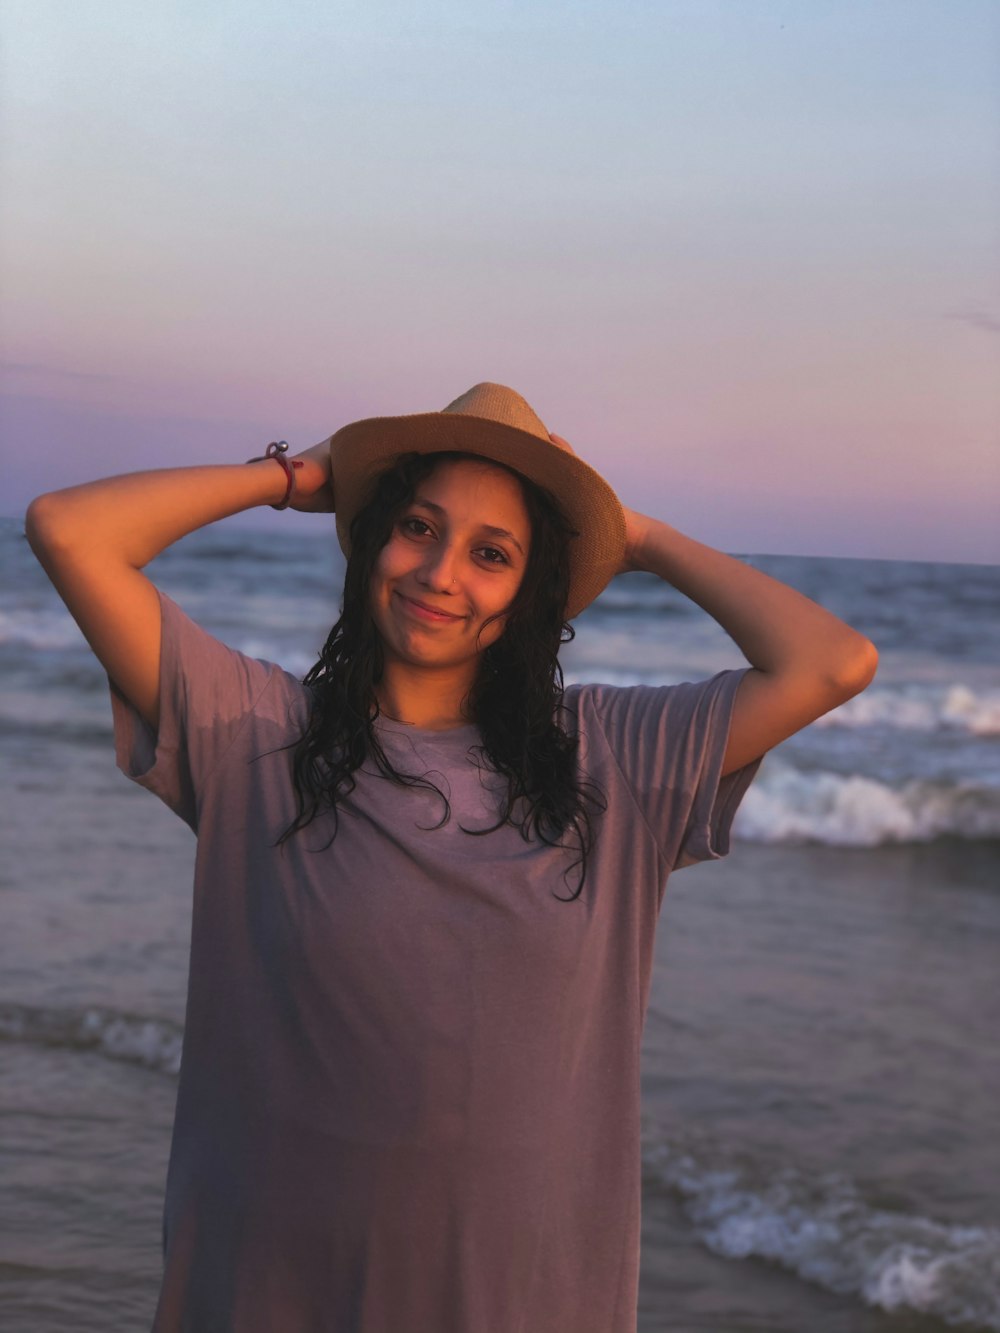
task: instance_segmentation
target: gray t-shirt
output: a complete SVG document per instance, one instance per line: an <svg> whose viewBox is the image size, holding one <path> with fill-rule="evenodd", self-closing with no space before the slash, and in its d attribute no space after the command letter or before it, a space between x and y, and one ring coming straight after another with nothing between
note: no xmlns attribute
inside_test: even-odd
<svg viewBox="0 0 1000 1333"><path fill-rule="evenodd" d="M401 771L430 774L452 803L444 825L440 798L362 769L331 843L329 814L279 848L274 844L295 815L290 749L307 715L309 691L289 673L224 647L161 594L163 633L159 737L112 691L119 766L174 809L198 834L187 1016L164 1214L164 1274L154 1333L635 1333L640 1230L639 1055L657 917L670 870L727 853L729 825L758 765L719 777L740 670L673 687L572 686L565 694L569 724L581 735L580 766L606 795L582 895L567 903L569 852L527 840L509 825L479 838L462 831L492 823L498 780L472 761L475 727L433 733L380 719L381 743Z"/></svg>

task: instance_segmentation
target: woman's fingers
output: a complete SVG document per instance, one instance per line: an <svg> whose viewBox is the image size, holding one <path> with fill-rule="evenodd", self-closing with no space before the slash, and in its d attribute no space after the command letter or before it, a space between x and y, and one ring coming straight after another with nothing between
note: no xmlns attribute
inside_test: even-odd
<svg viewBox="0 0 1000 1333"><path fill-rule="evenodd" d="M559 447L572 454L575 454L575 452L568 442L563 438L551 432L549 435L550 440Z"/></svg>

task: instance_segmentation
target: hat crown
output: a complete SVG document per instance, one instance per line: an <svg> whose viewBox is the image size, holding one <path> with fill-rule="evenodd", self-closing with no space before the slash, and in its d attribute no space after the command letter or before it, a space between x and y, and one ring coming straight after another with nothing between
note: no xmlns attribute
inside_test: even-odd
<svg viewBox="0 0 1000 1333"><path fill-rule="evenodd" d="M497 422L528 433L548 443L550 439L549 433L541 420L523 397L514 390L502 385L490 382L481 382L470 389L442 410L446 413L469 415Z"/></svg>

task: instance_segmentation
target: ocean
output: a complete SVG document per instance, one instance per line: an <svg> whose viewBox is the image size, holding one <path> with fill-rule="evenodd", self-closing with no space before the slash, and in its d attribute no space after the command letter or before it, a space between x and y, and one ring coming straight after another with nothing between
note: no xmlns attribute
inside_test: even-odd
<svg viewBox="0 0 1000 1333"><path fill-rule="evenodd" d="M641 1333L880 1333L1000 1327L1000 567L757 555L746 559L825 604L875 641L882 663L871 688L768 755L737 817L730 857L675 873L664 903L643 1053L643 1244L639 1307ZM7 1333L78 1333L149 1328L159 1283L161 1206L184 1018L193 840L184 825L115 769L105 677L26 546L19 522L0 522L0 710L3 843L0 949L0 1324ZM327 536L292 524L265 534L227 523L184 540L152 565L151 575L201 624L234 647L305 673L336 614L343 563ZM674 682L742 664L737 649L705 614L652 576L620 577L580 619L563 657L567 681Z"/></svg>

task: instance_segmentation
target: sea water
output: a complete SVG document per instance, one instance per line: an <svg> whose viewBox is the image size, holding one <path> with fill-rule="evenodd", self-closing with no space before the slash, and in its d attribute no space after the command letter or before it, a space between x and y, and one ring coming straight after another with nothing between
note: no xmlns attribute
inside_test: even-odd
<svg viewBox="0 0 1000 1333"><path fill-rule="evenodd" d="M643 1060L644 1218L640 1329L815 1333L1000 1327L1000 571L995 567L760 556L750 563L806 592L870 636L880 648L880 672L870 689L769 754L737 817L731 857L675 874L661 916ZM43 1333L149 1327L158 1284L161 1200L183 1030L193 839L181 823L114 769L106 680L27 548L18 522L0 526L0 708L3 844L0 950L0 1325L10 1333ZM236 648L305 673L336 614L343 566L327 535L295 530L265 535L225 523L185 540L150 567L152 575L199 623ZM577 639L563 650L567 681L668 682L700 678L743 661L729 638L700 610L659 580L639 574L619 578L576 623Z"/></svg>

